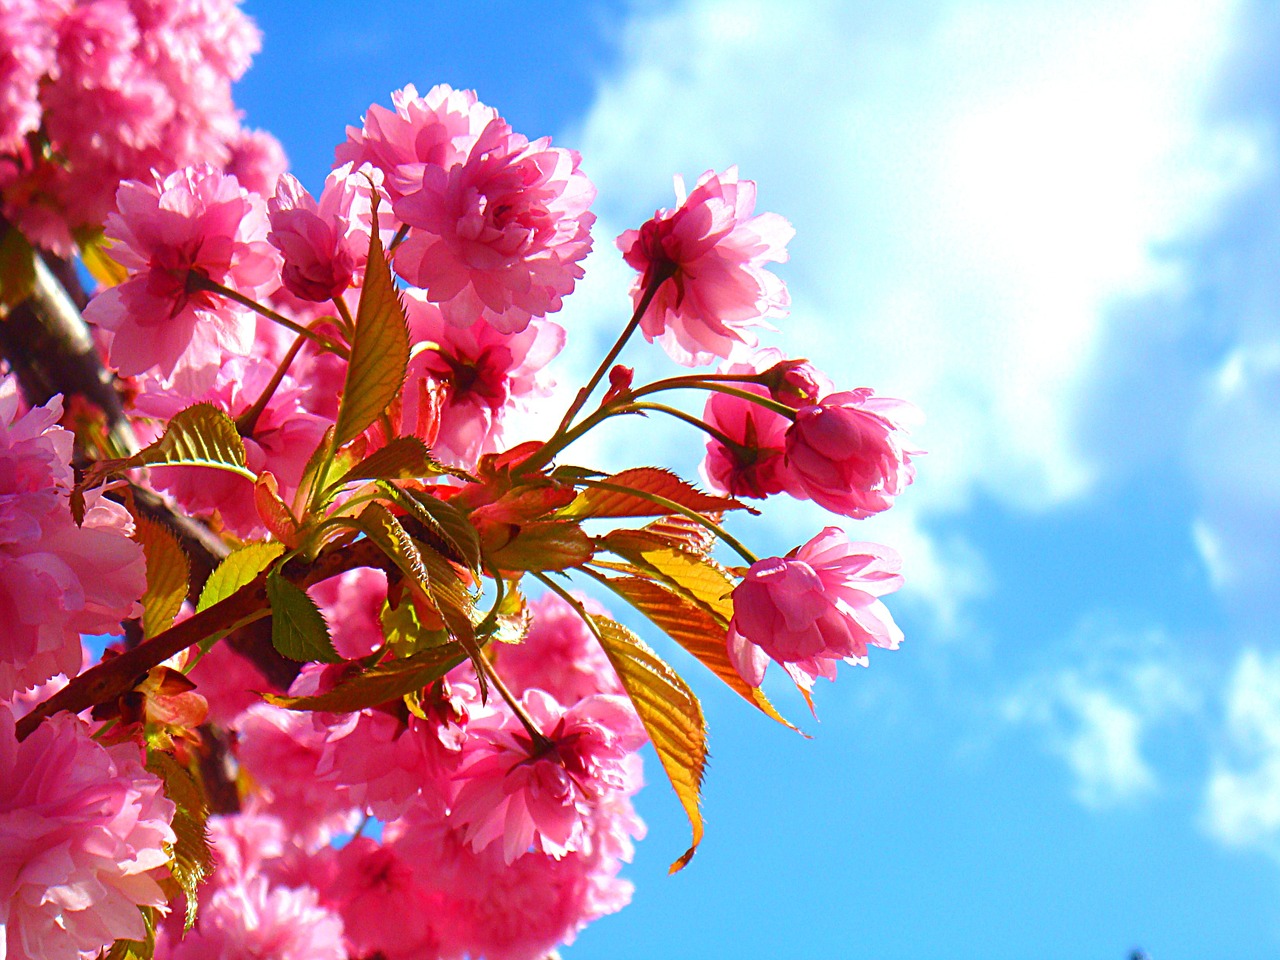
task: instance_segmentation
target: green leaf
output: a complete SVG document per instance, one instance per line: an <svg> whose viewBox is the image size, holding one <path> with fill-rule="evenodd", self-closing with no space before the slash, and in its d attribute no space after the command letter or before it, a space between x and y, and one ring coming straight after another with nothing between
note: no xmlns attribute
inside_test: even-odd
<svg viewBox="0 0 1280 960"><path fill-rule="evenodd" d="M704 834L700 808L700 793L708 756L706 727L700 703L681 677L641 640L625 627L605 617L591 615L590 620L609 659L619 677L651 739L660 761L690 821L692 832L692 845L669 869L673 873L683 868L693 856Z"/></svg>
<svg viewBox="0 0 1280 960"><path fill-rule="evenodd" d="M105 954L101 955L103 960L153 960L156 937L156 909L152 907L139 907L143 920L145 932L143 941L123 940L116 940Z"/></svg>
<svg viewBox="0 0 1280 960"><path fill-rule="evenodd" d="M485 542L487 558L499 569L512 571L531 570L539 571L560 570L580 565L590 559L594 552L592 539L574 521L536 521L519 525L511 524L512 537L500 545L495 545L490 541L491 531Z"/></svg>
<svg viewBox="0 0 1280 960"><path fill-rule="evenodd" d="M35 284L35 251L31 244L17 228L10 226L0 236L0 306L13 307L30 296Z"/></svg>
<svg viewBox="0 0 1280 960"><path fill-rule="evenodd" d="M606 584L714 673L728 686L771 718L794 730L799 730L780 714L761 689L752 686L745 681L733 666L728 656L727 627L703 607L654 581L637 577L602 578Z"/></svg>
<svg viewBox="0 0 1280 960"><path fill-rule="evenodd" d="M368 480L421 479L441 475L449 471L432 457L426 445L417 437L404 436L394 439L352 467L335 482L333 486L340 486L353 481Z"/></svg>
<svg viewBox="0 0 1280 960"><path fill-rule="evenodd" d="M409 359L410 345L405 313L378 235L377 196L375 192L372 216L371 239L363 287L357 311L353 341L336 425L335 442L341 445L361 434L384 412L401 391Z"/></svg>
<svg viewBox="0 0 1280 960"><path fill-rule="evenodd" d="M326 622L319 609L306 591L280 576L278 570L273 570L267 576L266 591L272 614L272 643L276 650L285 657L301 662L319 661L332 663L341 662L341 658L333 647Z"/></svg>
<svg viewBox="0 0 1280 960"><path fill-rule="evenodd" d="M262 541L248 543L233 552L222 560L207 579L201 592L197 606L198 613L230 596L252 581L284 552L284 544Z"/></svg>
<svg viewBox="0 0 1280 960"><path fill-rule="evenodd" d="M423 524L438 540L452 558L467 565L474 572L479 572L481 561L480 545L478 533L467 517L451 504L427 492L401 488L388 482L379 485L392 502Z"/></svg>
<svg viewBox="0 0 1280 960"><path fill-rule="evenodd" d="M185 894L187 903L185 925L189 930L195 921L198 901L197 888L213 872L214 862L206 831L207 807L202 789L190 772L171 755L161 751L149 751L146 767L162 779L167 797L174 802L176 809L171 825L176 838L170 849L170 873Z"/></svg>
<svg viewBox="0 0 1280 960"><path fill-rule="evenodd" d="M627 470L593 483L559 514L567 518L615 518L664 515L672 513L671 503L702 513L720 514L732 510L752 508L734 499L704 493L669 470L652 467L641 467Z"/></svg>
<svg viewBox="0 0 1280 960"><path fill-rule="evenodd" d="M340 683L330 691L312 696L292 697L269 694L264 697L271 704L296 710L338 712L351 712L391 701L420 690L444 675L467 659L467 654L457 642L452 641L422 651L408 658L387 661Z"/></svg>
<svg viewBox="0 0 1280 960"><path fill-rule="evenodd" d="M92 465L72 494L72 510L77 522L82 521L84 506L83 491L94 486L110 474L145 466L199 466L225 470L255 481L256 475L247 468L244 444L231 418L211 403L202 402L182 410L169 421L162 436L151 444L131 457L98 461Z"/></svg>
<svg viewBox="0 0 1280 960"><path fill-rule="evenodd" d="M354 521L365 534L396 566L406 578L421 589L424 594L428 592L427 572L417 545L394 516L382 504L375 502L369 504Z"/></svg>
<svg viewBox="0 0 1280 960"><path fill-rule="evenodd" d="M135 529L133 539L141 545L144 553L147 585L141 600L144 611L142 621L144 638L149 638L169 628L187 596L190 573L190 565L187 555L170 529L165 525L135 512L134 517Z"/></svg>

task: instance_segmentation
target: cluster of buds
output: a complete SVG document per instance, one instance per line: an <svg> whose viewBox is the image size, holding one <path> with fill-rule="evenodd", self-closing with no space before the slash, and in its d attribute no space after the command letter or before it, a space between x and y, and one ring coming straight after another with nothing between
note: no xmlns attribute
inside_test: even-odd
<svg viewBox="0 0 1280 960"><path fill-rule="evenodd" d="M57 403L23 410L10 385L0 402L0 611L19 627L0 636L0 824L0 903L8 958L89 957L110 944L116 957L540 957L631 896L618 872L644 829L630 803L641 782L638 750L649 741L690 820L694 841L672 868L687 864L703 834L699 805L707 736L697 696L661 656L571 583L610 590L765 715L786 723L761 688L769 661L777 662L810 703L814 680L902 639L881 598L902 584L898 555L830 525L783 557L760 558L722 526L725 515L784 492L852 520L888 509L914 477L906 403L840 389L809 363L760 346L753 331L787 314L789 294L767 264L784 260L792 227L777 214L755 214L755 185L733 170L708 174L617 244L636 274L629 321L549 435L508 446L502 434L511 412L551 393L545 369L566 342L553 317L584 273L595 192L575 152L521 136L472 93L439 85L422 95L409 86L349 130L318 199L286 173L266 189L206 163L120 183L104 232L119 281L100 290L84 312L127 394L138 447L113 457L105 439L75 477ZM571 445L622 416L666 414L705 434L704 490L659 465L606 474L569 461ZM136 508L143 493L202 523L227 554L207 576L193 569L172 531ZM641 385L616 361L637 330L688 371ZM133 642L82 670L81 632L112 632L132 618ZM268 623L271 655L294 665L283 683L238 641ZM706 394L701 417L666 402L681 390ZM24 617L38 595L42 619Z"/></svg>

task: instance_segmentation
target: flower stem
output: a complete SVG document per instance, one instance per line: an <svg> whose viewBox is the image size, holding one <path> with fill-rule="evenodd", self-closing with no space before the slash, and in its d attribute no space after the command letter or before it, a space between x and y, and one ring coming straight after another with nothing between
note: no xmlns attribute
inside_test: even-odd
<svg viewBox="0 0 1280 960"><path fill-rule="evenodd" d="M552 741L538 728L519 701L498 674L484 652L483 648L477 647L472 654L473 663L482 671L490 683L494 686L524 727L532 740L535 754L543 753L553 746Z"/></svg>
<svg viewBox="0 0 1280 960"><path fill-rule="evenodd" d="M554 436L567 430L575 417L611 366L637 328L658 290L665 281L674 275L675 267L671 265L666 269L656 270L633 313L631 318L584 388L580 390L571 406L566 412Z"/></svg>
<svg viewBox="0 0 1280 960"><path fill-rule="evenodd" d="M305 327L264 306L236 291L212 280L195 271L190 271L187 276L188 289L206 291L216 293L245 307L299 335L312 340L324 349L336 354L344 359L349 359L349 351L332 339Z"/></svg>
<svg viewBox="0 0 1280 960"><path fill-rule="evenodd" d="M737 539L725 531L722 527L698 512L660 495L634 489L624 485L611 483L607 481L585 479L578 482L584 485L638 497L688 519L707 529L741 556L749 565L757 562L759 558Z"/></svg>
<svg viewBox="0 0 1280 960"><path fill-rule="evenodd" d="M277 368L269 382L254 403L235 420L238 433L244 438L252 435L258 420L283 380L290 366L306 342L306 338L298 336Z"/></svg>
<svg viewBox="0 0 1280 960"><path fill-rule="evenodd" d="M750 451L750 447L729 438L726 434L702 420L686 412L664 404L648 402L629 403L625 408L626 412L652 410L670 415L699 429L715 439L732 451Z"/></svg>
<svg viewBox="0 0 1280 960"><path fill-rule="evenodd" d="M699 389L734 396L776 413L790 420L795 420L797 410L785 404L768 397L763 397L750 391L732 386L720 376L710 375L708 376L682 376L654 382L630 392L630 398L635 398L675 389ZM740 382L751 383L756 381L744 378L733 378Z"/></svg>
<svg viewBox="0 0 1280 960"><path fill-rule="evenodd" d="M355 322L344 299L339 295L331 298L343 323L343 331L349 343L353 341L355 329Z"/></svg>

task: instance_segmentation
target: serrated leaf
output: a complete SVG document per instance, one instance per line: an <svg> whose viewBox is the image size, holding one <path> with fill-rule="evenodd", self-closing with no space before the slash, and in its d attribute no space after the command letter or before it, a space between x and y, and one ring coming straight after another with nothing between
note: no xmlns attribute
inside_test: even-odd
<svg viewBox="0 0 1280 960"><path fill-rule="evenodd" d="M208 577L201 592L197 606L198 613L230 596L252 581L276 559L282 554L285 548L283 544L263 541L246 544L225 557Z"/></svg>
<svg viewBox="0 0 1280 960"><path fill-rule="evenodd" d="M340 446L362 433L384 412L401 391L409 359L410 347L406 316L379 238L377 212L377 196L375 192L372 213L371 239L363 286L357 311L353 341L335 431L335 441Z"/></svg>
<svg viewBox="0 0 1280 960"><path fill-rule="evenodd" d="M722 514L727 511L750 508L736 499L709 494L701 491L669 470L653 467L632 468L591 483L575 500L562 510L560 515L569 518L616 518L667 515L673 512L670 503L702 513Z"/></svg>
<svg viewBox="0 0 1280 960"><path fill-rule="evenodd" d="M478 532L468 519L453 505L426 492L402 488L389 483L379 485L393 502L428 528L431 533L439 539L456 560L465 564L473 571L480 570L481 556Z"/></svg>
<svg viewBox="0 0 1280 960"><path fill-rule="evenodd" d="M752 686L745 681L733 666L728 656L726 626L705 608L653 581L637 577L604 578L607 585L682 647L707 667L732 689L771 718L794 730L799 730L779 713L761 689Z"/></svg>
<svg viewBox="0 0 1280 960"><path fill-rule="evenodd" d="M467 654L457 642L452 641L422 651L408 658L387 661L342 682L328 692L311 696L293 697L267 694L264 698L271 704L296 710L336 712L351 712L391 701L421 689L444 675L467 659Z"/></svg>
<svg viewBox="0 0 1280 960"><path fill-rule="evenodd" d="M733 614L731 595L736 583L726 570L709 557L683 549L646 528L639 530L614 530L600 540L601 545L662 582L701 607L726 627Z"/></svg>
<svg viewBox="0 0 1280 960"><path fill-rule="evenodd" d="M704 834L700 808L700 792L708 756L706 741L707 731L700 703L681 677L641 640L625 627L606 617L592 615L590 619L595 627L602 646L637 711L666 773L690 821L692 832L692 846L669 868L673 873L683 868L693 856Z"/></svg>
<svg viewBox="0 0 1280 960"><path fill-rule="evenodd" d="M396 438L355 465L334 482L334 487L360 480L422 479L441 475L449 471L433 458L425 444L417 437L406 436Z"/></svg>
<svg viewBox="0 0 1280 960"><path fill-rule="evenodd" d="M399 522L381 503L373 502L366 507L354 521L365 534L396 566L406 578L426 593L428 589L427 572L417 546Z"/></svg>
<svg viewBox="0 0 1280 960"><path fill-rule="evenodd" d="M161 437L131 457L98 461L89 468L83 480L73 492L72 508L78 523L83 519L83 491L97 484L109 474L143 466L198 466L224 470L255 481L256 475L247 468L245 448L233 422L229 416L211 403L203 402L186 408L170 419Z"/></svg>
<svg viewBox="0 0 1280 960"><path fill-rule="evenodd" d="M29 297L35 285L35 251L31 244L17 228L10 226L0 234L0 305L11 308Z"/></svg>
<svg viewBox="0 0 1280 960"><path fill-rule="evenodd" d="M280 576L278 570L273 570L266 579L266 592L272 613L272 644L281 655L299 662L316 661L334 663L342 661L333 646L327 625L318 607L305 590Z"/></svg>
<svg viewBox="0 0 1280 960"><path fill-rule="evenodd" d="M187 903L185 923L187 930L194 924L198 902L197 891L199 885L213 872L214 862L206 831L207 807L203 792L194 777L170 754L158 751L150 751L147 760L147 768L162 779L167 797L174 802L176 809L171 825L176 838L170 849L170 873L185 894Z"/></svg>
<svg viewBox="0 0 1280 960"><path fill-rule="evenodd" d="M141 545L144 553L147 585L141 600L144 611L142 621L144 638L149 638L169 628L187 596L190 573L190 562L181 545L167 526L135 512L133 539Z"/></svg>

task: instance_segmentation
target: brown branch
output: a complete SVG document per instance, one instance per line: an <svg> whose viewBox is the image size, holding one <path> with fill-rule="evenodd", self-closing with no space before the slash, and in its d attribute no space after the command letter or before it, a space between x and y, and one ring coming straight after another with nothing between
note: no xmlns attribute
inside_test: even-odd
<svg viewBox="0 0 1280 960"><path fill-rule="evenodd" d="M239 621L268 608L264 573L232 595L116 657L104 661L72 679L67 685L17 723L18 739L26 738L46 716L62 711L78 713L97 704L109 701L134 688L151 668L204 639L226 630ZM362 540L323 555L310 565L291 560L282 570L284 578L304 588L354 568L367 566L388 569L391 563L371 541Z"/></svg>

